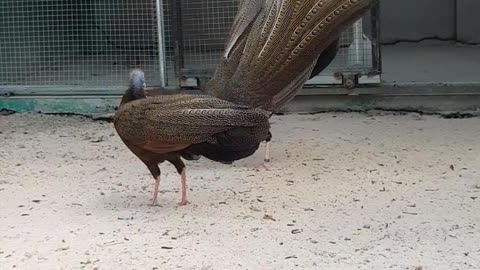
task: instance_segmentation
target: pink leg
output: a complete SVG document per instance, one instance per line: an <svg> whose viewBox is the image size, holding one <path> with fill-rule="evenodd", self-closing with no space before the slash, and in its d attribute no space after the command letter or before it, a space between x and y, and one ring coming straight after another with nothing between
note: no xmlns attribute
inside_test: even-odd
<svg viewBox="0 0 480 270"><path fill-rule="evenodd" d="M268 165L267 165L271 160L271 142L267 142L266 147L265 154L264 163L258 167L256 168L259 170L264 170L269 171L270 169Z"/></svg>
<svg viewBox="0 0 480 270"><path fill-rule="evenodd" d="M185 167L182 171L181 176L181 202L177 205L182 206L184 206L188 204L189 203L187 199L187 194L186 177L186 172Z"/></svg>
<svg viewBox="0 0 480 270"><path fill-rule="evenodd" d="M267 163L271 161L271 142L269 141L268 143L267 141L266 148L264 162Z"/></svg>
<svg viewBox="0 0 480 270"><path fill-rule="evenodd" d="M154 189L153 199L152 206L158 206L158 196L160 180L160 176L157 176L159 177L153 180L155 180Z"/></svg>

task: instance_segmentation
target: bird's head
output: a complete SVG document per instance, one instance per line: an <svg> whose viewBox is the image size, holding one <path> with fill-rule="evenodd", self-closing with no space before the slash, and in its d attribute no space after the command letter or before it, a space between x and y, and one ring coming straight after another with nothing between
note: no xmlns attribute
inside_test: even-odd
<svg viewBox="0 0 480 270"><path fill-rule="evenodd" d="M146 86L147 86L145 82L145 74L141 69L135 68L137 69L133 69L130 73L130 76L128 82L130 89L131 89L135 92L144 92Z"/></svg>
<svg viewBox="0 0 480 270"><path fill-rule="evenodd" d="M144 73L142 70L138 69L133 69L130 73L128 81L129 87L126 91L122 98L120 105L120 107L127 103L128 103L135 100L140 99L146 98L145 89L146 86Z"/></svg>

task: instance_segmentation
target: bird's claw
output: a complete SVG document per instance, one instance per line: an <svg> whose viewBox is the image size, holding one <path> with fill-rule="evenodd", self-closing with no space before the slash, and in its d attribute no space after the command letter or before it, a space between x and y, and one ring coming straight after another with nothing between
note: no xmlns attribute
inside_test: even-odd
<svg viewBox="0 0 480 270"><path fill-rule="evenodd" d="M148 204L148 206L153 207L160 207L160 204L159 204L155 202L154 202L150 204Z"/></svg>
<svg viewBox="0 0 480 270"><path fill-rule="evenodd" d="M187 200L183 200L176 205L181 206L185 206L191 203Z"/></svg>
<svg viewBox="0 0 480 270"><path fill-rule="evenodd" d="M270 167L266 164L265 163L257 167L257 170L260 171L264 170L266 171L270 171Z"/></svg>

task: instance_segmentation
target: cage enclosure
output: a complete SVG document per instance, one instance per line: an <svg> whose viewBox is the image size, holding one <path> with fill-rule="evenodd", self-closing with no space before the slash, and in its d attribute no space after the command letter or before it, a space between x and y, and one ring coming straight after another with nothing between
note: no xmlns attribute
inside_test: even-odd
<svg viewBox="0 0 480 270"><path fill-rule="evenodd" d="M41 0L0 0L0 95L100 95L121 93L125 88L128 71L135 66L144 69L148 86L196 87L208 80L220 59L226 39L238 8L238 0ZM328 85L352 82L379 82L380 58L378 43L378 8L374 10L342 34L343 47L334 61L321 75L309 81L309 85Z"/></svg>
<svg viewBox="0 0 480 270"><path fill-rule="evenodd" d="M166 22L168 31L166 35L171 36L172 43L167 45L167 57L171 62L167 65L174 68L170 75L170 82L185 87L196 87L205 83L214 71L220 59L228 35L239 5L239 0L168 0L168 7L165 11L170 20ZM378 6L376 6L342 34L340 41L341 48L331 65L318 76L309 81L306 85L326 86L343 84L347 89L359 84L380 83L380 63Z"/></svg>
<svg viewBox="0 0 480 270"><path fill-rule="evenodd" d="M137 66L145 69L150 84L161 84L162 78L162 43L159 43L160 7L155 0L40 0L0 0L0 91L5 93L36 95L46 94L63 95L84 93L89 95L115 93L124 88L129 69Z"/></svg>

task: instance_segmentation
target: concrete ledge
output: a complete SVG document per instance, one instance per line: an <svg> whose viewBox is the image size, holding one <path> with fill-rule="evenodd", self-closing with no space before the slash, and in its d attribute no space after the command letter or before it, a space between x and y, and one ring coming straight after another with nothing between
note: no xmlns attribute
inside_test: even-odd
<svg viewBox="0 0 480 270"><path fill-rule="evenodd" d="M445 114L462 113L480 115L480 95L475 95L443 96L439 95L431 96L417 96L405 95L401 96L373 95L326 95L320 96L298 96L280 111L282 113L314 113L334 111L360 111L379 110L402 111Z"/></svg>
<svg viewBox="0 0 480 270"><path fill-rule="evenodd" d="M82 96L74 97L55 96L43 97L37 97L33 96L31 97L20 97L0 98L0 110L4 109L19 112L29 112L52 113L78 114L87 115L92 115L113 112L120 102L120 96L108 97L95 97L97 96L87 97Z"/></svg>
<svg viewBox="0 0 480 270"><path fill-rule="evenodd" d="M430 113L461 113L480 114L480 87L476 85L443 85L436 85L415 86L409 85L386 85L381 87L365 88L359 88L352 91L335 88L307 88L279 112L283 113L313 113L331 111L364 111L377 109L382 110L412 111ZM114 112L120 101L120 95L112 96L19 96L0 98L0 110L5 109L20 112L65 113L88 115L100 115ZM199 93L199 91L181 91L189 93ZM148 95L156 95L155 91L150 91Z"/></svg>

